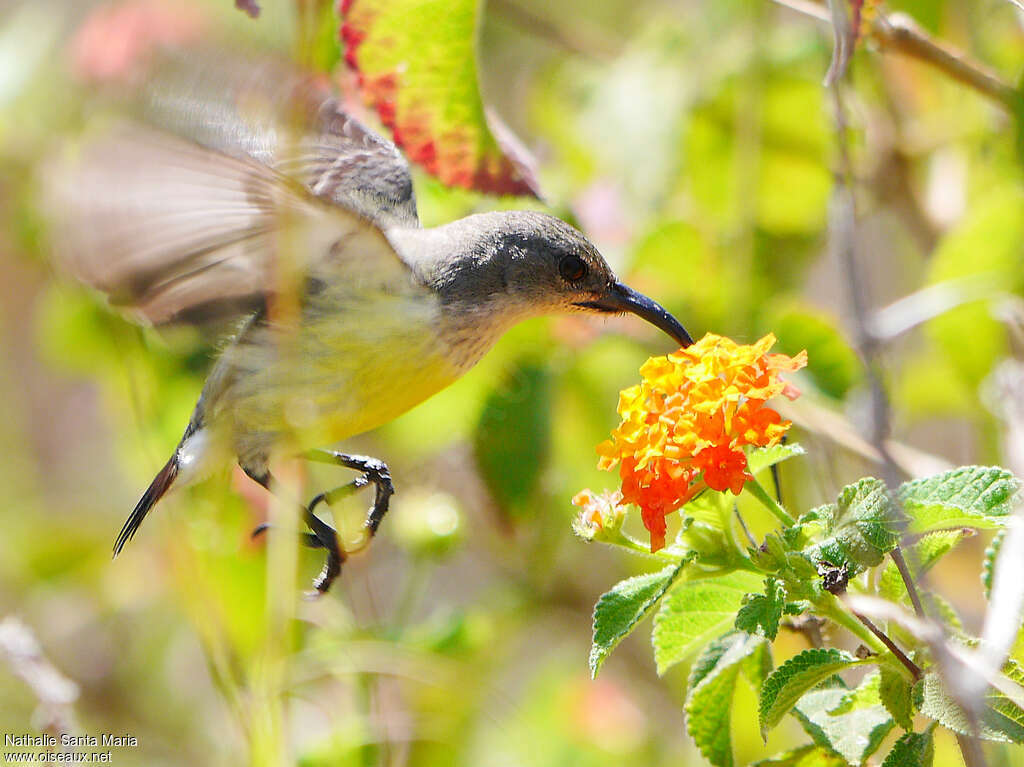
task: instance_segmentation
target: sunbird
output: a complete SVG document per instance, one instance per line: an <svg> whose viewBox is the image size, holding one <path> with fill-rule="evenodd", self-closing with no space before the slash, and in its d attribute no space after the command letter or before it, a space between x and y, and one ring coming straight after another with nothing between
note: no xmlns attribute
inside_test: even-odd
<svg viewBox="0 0 1024 767"><path fill-rule="evenodd" d="M576 229L551 215L524 211L480 213L432 229L420 226L409 166L394 144L373 132L348 113L327 84L278 62L224 61L212 68L182 55L164 62L129 115L90 132L45 171L57 259L77 278L108 295L110 303L149 325L242 318L211 370L180 442L135 506L115 541L114 556L135 534L149 511L170 490L188 485L235 461L249 477L271 491L277 487L268 463L283 450L356 470L357 480L313 498L302 510L308 545L326 550L326 563L312 584L317 594L328 591L348 554L368 544L386 513L394 488L385 462L321 448L383 425L446 387L472 368L507 329L528 318L555 313L636 314L685 346L693 342L684 327L659 304L621 283L595 247ZM317 506L372 483L376 490L358 546L345 552L334 529L314 513Z"/></svg>

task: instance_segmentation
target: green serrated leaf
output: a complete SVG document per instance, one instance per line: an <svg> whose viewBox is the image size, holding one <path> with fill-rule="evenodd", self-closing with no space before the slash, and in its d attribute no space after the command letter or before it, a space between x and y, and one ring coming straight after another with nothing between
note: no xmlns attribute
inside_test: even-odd
<svg viewBox="0 0 1024 767"><path fill-rule="evenodd" d="M736 572L725 576L682 582L669 592L655 618L652 640L658 673L663 674L667 669L683 660L711 640L729 630L745 594L760 588L760 576L746 572Z"/></svg>
<svg viewBox="0 0 1024 767"><path fill-rule="evenodd" d="M812 559L824 561L836 566L846 566L852 574L863 568L880 564L885 554L898 544L902 523L898 511L884 482L878 479L867 477L843 488L836 503L815 509L811 514L824 521L826 538L808 549L807 553Z"/></svg>
<svg viewBox="0 0 1024 767"><path fill-rule="evenodd" d="M714 767L732 767L734 760L732 751L730 721L736 680L744 661L765 644L763 639L738 632L734 632L710 643L694 663L689 682L687 700L684 707L687 717L687 729L702 754Z"/></svg>
<svg viewBox="0 0 1024 767"><path fill-rule="evenodd" d="M770 644L762 643L754 652L743 661L741 671L754 691L759 692L764 681L771 672L773 667L773 663Z"/></svg>
<svg viewBox="0 0 1024 767"><path fill-rule="evenodd" d="M958 527L969 527L977 529L992 529L1001 527L1019 499L1020 483L1009 471L999 467L965 466L930 477L904 483L899 489L897 495L909 519L908 533L921 533Z"/></svg>
<svg viewBox="0 0 1024 767"><path fill-rule="evenodd" d="M805 693L824 680L842 670L864 663L846 652L833 648L817 648L804 651L791 658L769 675L762 686L759 704L759 720L762 737L766 736L768 730L776 726L785 714L789 712Z"/></svg>
<svg viewBox="0 0 1024 767"><path fill-rule="evenodd" d="M832 750L852 764L860 764L878 749L883 739L894 727L894 721L878 701L876 689L861 693L858 701L857 690L849 691L839 688L813 690L803 695L793 710L805 730L818 745ZM864 698L870 699L873 695L874 703L866 704Z"/></svg>
<svg viewBox="0 0 1024 767"><path fill-rule="evenodd" d="M589 661L592 676L596 676L605 659L617 645L658 603L690 560L685 559L677 565L671 565L658 572L633 577L620 582L598 600L594 613L593 641Z"/></svg>
<svg viewBox="0 0 1024 767"><path fill-rule="evenodd" d="M765 593L746 595L738 612L734 624L736 629L751 634L761 634L773 642L777 635L780 621L786 606L786 593L781 583L774 578L769 577L765 581Z"/></svg>
<svg viewBox="0 0 1024 767"><path fill-rule="evenodd" d="M922 733L909 732L903 735L893 746L883 763L881 767L931 767L934 756L933 730L935 725L931 725Z"/></svg>
<svg viewBox="0 0 1024 767"><path fill-rule="evenodd" d="M978 735L983 739L1003 742L1024 743L1024 711L1000 693L991 690L986 694L980 718ZM957 733L970 734L972 730L969 718L960 706L947 694L937 673L926 674L915 690L915 696L920 702L920 712Z"/></svg>
<svg viewBox="0 0 1024 767"><path fill-rule="evenodd" d="M946 598L935 592L926 592L920 595L926 613L939 620L955 632L963 631L963 623L954 606Z"/></svg>
<svg viewBox="0 0 1024 767"><path fill-rule="evenodd" d="M848 713L865 708L880 705L880 674L876 671L865 676L856 688L846 691L834 708L828 709L828 713L834 716Z"/></svg>
<svg viewBox="0 0 1024 767"><path fill-rule="evenodd" d="M916 578L929 571L934 564L966 537L974 534L969 528L958 528L956 529L935 531L924 536L912 546L904 549L904 558ZM878 594L891 601L900 601L908 598L905 585L895 564L889 560L883 569L878 582Z"/></svg>
<svg viewBox="0 0 1024 767"><path fill-rule="evenodd" d="M781 443L771 447L754 449L747 455L748 465L748 470L755 475L768 468L792 457L806 454L805 450L798 443Z"/></svg>
<svg viewBox="0 0 1024 767"><path fill-rule="evenodd" d="M913 698L913 685L902 673L883 665L880 669L879 696L882 704L899 726L908 731L913 730L914 703Z"/></svg>
<svg viewBox="0 0 1024 767"><path fill-rule="evenodd" d="M839 756L817 745L809 744L773 757L769 759L762 760L752 763L751 767L848 767L846 760Z"/></svg>
<svg viewBox="0 0 1024 767"><path fill-rule="evenodd" d="M984 554L984 558L982 574L982 582L984 589L985 598L989 599L991 594L991 590L994 574L996 561L1006 535L1006 530L1002 529L997 532L986 549Z"/></svg>

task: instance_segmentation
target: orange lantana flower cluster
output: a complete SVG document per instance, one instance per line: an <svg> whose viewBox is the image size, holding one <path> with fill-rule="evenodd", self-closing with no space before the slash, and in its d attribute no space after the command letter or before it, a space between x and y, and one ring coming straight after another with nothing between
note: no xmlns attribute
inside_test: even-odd
<svg viewBox="0 0 1024 767"><path fill-rule="evenodd" d="M777 444L791 424L764 403L778 394L794 399L800 392L779 377L781 373L794 371L807 365L806 350L793 357L767 353L777 339L771 333L752 345L741 345L719 335L707 334L698 342L669 355L651 358L639 369L644 381L621 392L618 407L622 420L610 439L598 445L599 468L609 470L620 464L622 502L639 505L644 525L650 531L652 553L665 546L666 517L706 488L739 494L745 482L754 479L747 469L745 446L766 447Z"/></svg>

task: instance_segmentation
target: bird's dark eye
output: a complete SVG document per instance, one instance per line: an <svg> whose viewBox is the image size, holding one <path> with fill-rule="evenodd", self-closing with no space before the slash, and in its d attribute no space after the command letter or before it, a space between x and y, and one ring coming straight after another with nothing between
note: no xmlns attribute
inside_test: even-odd
<svg viewBox="0 0 1024 767"><path fill-rule="evenodd" d="M581 258L571 255L563 258L559 264L559 274L566 280L570 282L577 282L583 279L587 275L588 268L585 262Z"/></svg>

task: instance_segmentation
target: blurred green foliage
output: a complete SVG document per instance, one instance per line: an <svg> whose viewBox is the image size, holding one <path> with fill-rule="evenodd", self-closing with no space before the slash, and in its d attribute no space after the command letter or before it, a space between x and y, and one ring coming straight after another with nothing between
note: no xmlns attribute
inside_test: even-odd
<svg viewBox="0 0 1024 767"><path fill-rule="evenodd" d="M321 564L318 553L300 550L295 573L277 568L273 543L250 542L249 532L266 517L266 498L240 477L220 477L166 500L115 563L108 558L113 535L180 436L218 343L193 330L140 331L52 270L35 171L88 116L94 104L70 75L74 32L97 3L0 4L0 347L0 616L16 614L36 633L48 658L81 691L72 709L83 732L131 733L140 745L116 751L113 763L127 765L525 765L688 764L701 759L682 726L687 669L683 663L658 683L649 648L629 637L592 683L586 666L593 600L617 579L650 568L572 539L570 497L582 487L613 487L617 478L597 471L593 447L614 426L616 398L650 354L667 352L662 337L630 319L599 325L561 317L518 327L465 379L406 416L344 447L387 459L397 485L396 512L369 553L352 559L329 598L282 607L278 592L296 595ZM784 353L808 348L811 365L799 385L864 427L866 380L853 340L847 280L828 248L828 218L836 149L829 104L821 83L831 52L827 27L765 1L506 0L487 4L478 53L484 97L534 151L550 209L578 223L633 285L663 302L697 336L708 330L748 341L774 331ZM927 286L976 277L996 287L939 316L911 317L911 328L881 348L896 438L951 462L1011 463L1023 426L988 412L979 395L997 364L1024 351L1019 310L1024 277L1024 191L1011 118L987 100L920 63L882 54L867 43L854 56L850 114L867 306L878 308ZM255 45L295 52L314 67L339 67L332 2L265 2L257 23L234 10L229 0L208 0L198 4L211 30ZM889 4L1016 81L1024 32L1010 3L916 0ZM782 489L802 508L826 502L863 472L864 462L813 430L797 436L811 454L785 464ZM931 582L976 630L982 589L976 574L986 540L967 540L931 574ZM448 190L419 172L415 182L424 226L493 207L541 207L540 203ZM733 747L743 764L801 743L799 725L787 719L763 744L754 722L758 703L740 683L733 718ZM38 698L0 659L0 732L28 733L43 720ZM427 509L439 492L453 501L459 532L442 546L426 531L389 524ZM343 531L357 529L366 498L354 498L333 510ZM308 492L337 484L339 471L316 466L304 480ZM958 764L953 737L936 734L936 764ZM990 764L1013 765L1020 751L986 743ZM759 541L774 523L763 511L743 509ZM805 649L804 637L781 630L776 652ZM828 764L820 753L802 753L783 764Z"/></svg>

